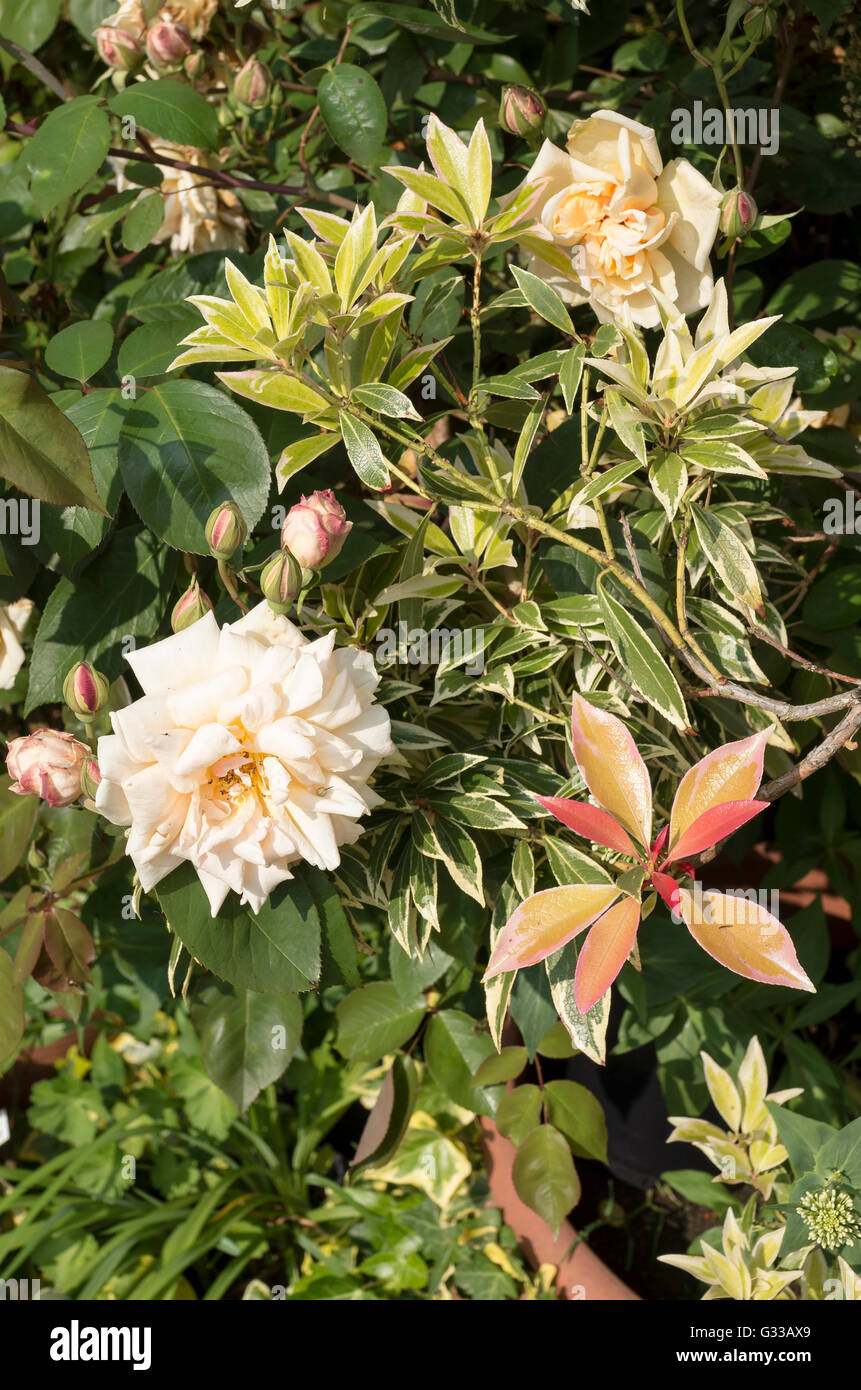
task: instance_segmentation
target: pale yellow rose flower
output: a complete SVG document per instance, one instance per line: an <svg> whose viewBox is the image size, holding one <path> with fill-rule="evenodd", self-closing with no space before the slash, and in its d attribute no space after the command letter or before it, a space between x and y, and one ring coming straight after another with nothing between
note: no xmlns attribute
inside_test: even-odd
<svg viewBox="0 0 861 1390"><path fill-rule="evenodd" d="M303 861L330 872L339 866L341 846L355 843L362 831L361 819L382 802L369 783L379 761L394 752L388 712L373 699L379 679L371 653L334 645L334 632L310 642L286 617L275 617L265 601L235 622L220 628L212 612L173 636L129 654L128 659L145 695L110 715L114 733L99 738L96 807L112 823L129 828L126 848L146 893L184 861L194 866L215 917L231 889L257 913L275 886L292 877L291 867Z"/></svg>
<svg viewBox="0 0 861 1390"><path fill-rule="evenodd" d="M6 607L0 608L0 690L7 690L12 687L25 658L24 650L19 639L30 618L33 607L32 600L22 599Z"/></svg>
<svg viewBox="0 0 861 1390"><path fill-rule="evenodd" d="M571 304L589 303L601 321L613 321L626 304L634 323L644 327L657 327L661 318L651 291L656 290L685 314L706 306L714 284L708 258L717 232L721 194L685 159L675 159L664 167L653 130L614 111L599 111L571 126L565 151L546 140L524 183L544 185L536 208L539 223L536 236L527 239L528 268L554 287ZM570 257L571 275L558 266L558 252L542 259L541 241Z"/></svg>
<svg viewBox="0 0 861 1390"><path fill-rule="evenodd" d="M200 177L186 170L175 169L168 165L160 166L163 176L160 191L164 204L164 220L161 228L153 240L157 243L170 242L171 252L176 255L188 252L193 254L214 250L245 250L247 223L240 201L230 189L217 187L206 181L205 171L210 167L205 152L194 148L153 140L152 147L156 155L193 164L201 170ZM115 161L117 191L122 191L132 186L120 161Z"/></svg>

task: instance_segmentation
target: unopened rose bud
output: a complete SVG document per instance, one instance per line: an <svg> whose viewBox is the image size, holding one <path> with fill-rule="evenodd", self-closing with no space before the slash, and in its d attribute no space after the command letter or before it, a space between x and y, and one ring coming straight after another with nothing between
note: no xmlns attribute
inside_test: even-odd
<svg viewBox="0 0 861 1390"><path fill-rule="evenodd" d="M503 130L528 138L535 138L540 135L543 129L547 111L546 105L540 95L532 89L516 85L508 85L503 88L499 110L499 124Z"/></svg>
<svg viewBox="0 0 861 1390"><path fill-rule="evenodd" d="M159 21L146 32L146 50L149 61L160 71L165 72L171 71L181 66L193 50L194 45L188 29L182 24L169 21Z"/></svg>
<svg viewBox="0 0 861 1390"><path fill-rule="evenodd" d="M719 227L722 234L731 242L747 235L755 225L758 214L757 206L751 195L737 188L726 194L721 205Z"/></svg>
<svg viewBox="0 0 861 1390"><path fill-rule="evenodd" d="M205 535L211 554L217 559L229 559L244 543L247 536L247 527L241 512L234 502L228 501L217 506L210 515L205 528Z"/></svg>
<svg viewBox="0 0 861 1390"><path fill-rule="evenodd" d="M281 547L290 551L301 566L308 569L319 569L334 560L340 552L352 527L342 506L337 502L331 489L315 492L292 507L285 520L281 535Z"/></svg>
<svg viewBox="0 0 861 1390"><path fill-rule="evenodd" d="M237 74L234 82L233 93L239 105L252 110L260 110L268 104L272 84L270 72L265 65L255 58L251 58L243 66Z"/></svg>
<svg viewBox="0 0 861 1390"><path fill-rule="evenodd" d="M101 57L109 66L119 71L128 72L138 66L143 56L143 49L139 40L133 35L121 28L107 25L102 25L95 32L96 44Z"/></svg>
<svg viewBox="0 0 861 1390"><path fill-rule="evenodd" d="M41 728L32 734L15 739L9 744L6 761L7 770L13 781L10 791L20 795L37 795L54 807L70 806L81 794L81 778L84 761L90 754L90 749L67 732Z"/></svg>
<svg viewBox="0 0 861 1390"><path fill-rule="evenodd" d="M171 616L171 624L173 632L177 633L186 629L213 609L212 602L199 585L195 578L174 606Z"/></svg>
<svg viewBox="0 0 861 1390"><path fill-rule="evenodd" d="M749 10L743 21L745 34L749 42L758 42L772 36L776 28L776 18L764 5L754 4Z"/></svg>
<svg viewBox="0 0 861 1390"><path fill-rule="evenodd" d="M202 77L206 69L207 63L206 53L199 49L188 55L184 61L183 66L183 70L191 81L197 81Z"/></svg>
<svg viewBox="0 0 861 1390"><path fill-rule="evenodd" d="M103 710L107 703L110 691L110 684L106 677L89 662L83 661L78 663L69 670L63 685L63 697L70 710L84 722L89 723Z"/></svg>
<svg viewBox="0 0 861 1390"><path fill-rule="evenodd" d="M277 616L286 613L302 589L302 574L300 565L289 551L283 550L270 558L261 574L261 590L271 609Z"/></svg>
<svg viewBox="0 0 861 1390"><path fill-rule="evenodd" d="M81 771L81 794L90 800L94 802L101 778L100 770L96 759L92 756L85 758Z"/></svg>

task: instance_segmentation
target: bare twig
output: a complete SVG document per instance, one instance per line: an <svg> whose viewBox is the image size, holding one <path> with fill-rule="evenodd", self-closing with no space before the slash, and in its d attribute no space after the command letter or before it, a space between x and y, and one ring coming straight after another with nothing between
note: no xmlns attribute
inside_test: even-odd
<svg viewBox="0 0 861 1390"><path fill-rule="evenodd" d="M615 682L621 685L629 695L631 699L639 703L645 702L641 693L637 691L616 671L610 666L606 660L596 649L586 634L582 626L578 626L578 631L582 642L589 652Z"/></svg>
<svg viewBox="0 0 861 1390"><path fill-rule="evenodd" d="M829 677L841 682L857 686L861 685L861 679L839 673L811 661L781 644L771 634L757 626L752 626L751 631L755 637L769 645L794 663L811 672Z"/></svg>

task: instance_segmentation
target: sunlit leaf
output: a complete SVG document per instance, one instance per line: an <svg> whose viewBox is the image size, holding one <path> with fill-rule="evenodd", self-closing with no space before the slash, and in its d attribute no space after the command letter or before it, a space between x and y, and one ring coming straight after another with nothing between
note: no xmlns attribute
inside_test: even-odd
<svg viewBox="0 0 861 1390"><path fill-rule="evenodd" d="M517 909L504 928L495 947L485 975L486 980L502 972L534 964L560 948L589 925L620 896L615 884L578 884L545 890L534 895Z"/></svg>

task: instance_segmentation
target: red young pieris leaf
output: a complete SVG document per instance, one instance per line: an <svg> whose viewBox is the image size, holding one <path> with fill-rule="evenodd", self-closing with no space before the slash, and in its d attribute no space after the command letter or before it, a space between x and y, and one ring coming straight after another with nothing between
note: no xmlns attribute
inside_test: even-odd
<svg viewBox="0 0 861 1390"><path fill-rule="evenodd" d="M630 733L618 718L595 707L575 692L572 699L572 733L574 757L588 787L595 799L632 834L641 845L646 846L650 843L652 816L652 793L648 771Z"/></svg>
<svg viewBox="0 0 861 1390"><path fill-rule="evenodd" d="M663 849L669 833L669 826L665 825L658 834L651 849L651 856L652 862L657 861Z"/></svg>
<svg viewBox="0 0 861 1390"><path fill-rule="evenodd" d="M680 888L676 879L669 875L655 870L651 876L651 883L667 905L672 911L676 911L677 898Z"/></svg>
<svg viewBox="0 0 861 1390"><path fill-rule="evenodd" d="M690 768L679 784L671 812L669 844L673 852L682 834L702 815L716 806L726 803L751 800L761 784L764 752L771 731L766 730L744 739L721 746Z"/></svg>
<svg viewBox="0 0 861 1390"><path fill-rule="evenodd" d="M538 802L566 826L587 839L637 858L638 851L629 835L610 813L588 803L578 802L565 798L537 796Z"/></svg>
<svg viewBox="0 0 861 1390"><path fill-rule="evenodd" d="M613 983L632 950L640 920L641 910L640 903L627 896L606 911L591 928L580 951L574 979L575 1002L580 1013L585 1014L601 998Z"/></svg>
<svg viewBox="0 0 861 1390"><path fill-rule="evenodd" d="M758 904L747 899L710 891L694 894L683 888L679 894L678 912L684 919L693 937L709 955L732 971L748 979L815 992L815 988L798 961L790 935L780 921Z"/></svg>
<svg viewBox="0 0 861 1390"><path fill-rule="evenodd" d="M765 801L746 800L722 803L708 810L694 820L681 835L664 861L665 865L708 848L732 833L768 807L769 803Z"/></svg>
<svg viewBox="0 0 861 1390"><path fill-rule="evenodd" d="M620 894L614 883L607 884L562 886L535 893L518 907L500 934L484 977L485 981L498 974L534 964L560 948L599 917Z"/></svg>

